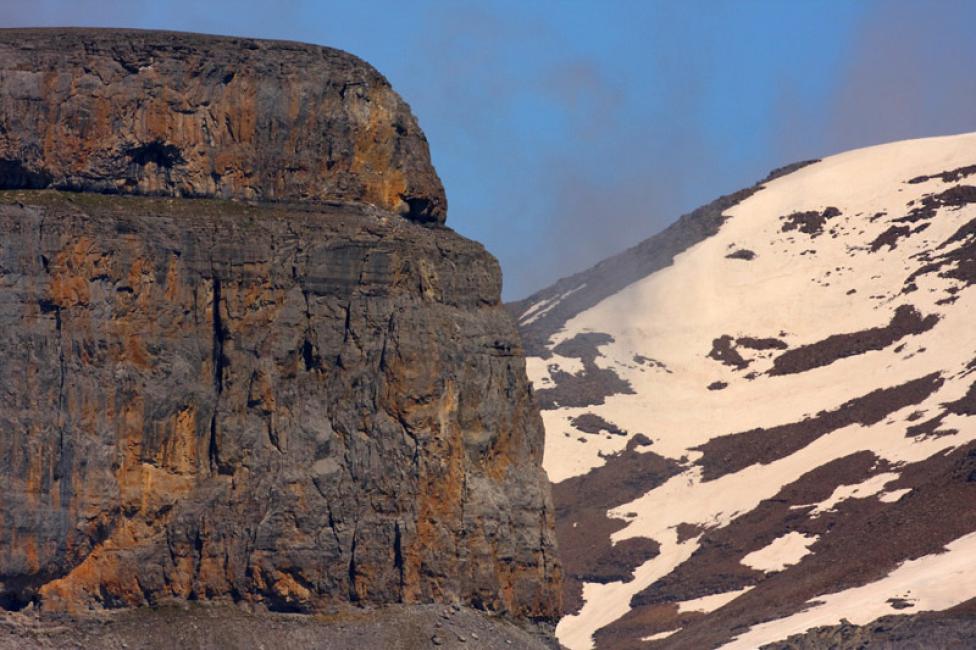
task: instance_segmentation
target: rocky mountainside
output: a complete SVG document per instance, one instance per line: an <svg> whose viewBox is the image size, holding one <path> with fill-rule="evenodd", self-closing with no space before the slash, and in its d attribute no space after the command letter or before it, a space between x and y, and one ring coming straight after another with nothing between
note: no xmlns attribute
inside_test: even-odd
<svg viewBox="0 0 976 650"><path fill-rule="evenodd" d="M685 215L664 233L509 307L519 320L546 429L545 467L554 484L558 536L566 574L566 614L557 628L558 639L570 649L613 648L900 647L966 647L976 640L976 508L976 154L976 133L872 147L778 170L761 183Z"/></svg>
<svg viewBox="0 0 976 650"><path fill-rule="evenodd" d="M406 106L372 68L344 52L304 45L151 32L84 30L0 31L0 315L0 608L72 613L191 600L230 602L282 612L318 612L337 603L457 603L523 620L552 621L559 611L559 573L548 482L541 468L543 429L529 390L518 334L500 299L500 268L484 249L440 225L446 206L423 136Z"/></svg>

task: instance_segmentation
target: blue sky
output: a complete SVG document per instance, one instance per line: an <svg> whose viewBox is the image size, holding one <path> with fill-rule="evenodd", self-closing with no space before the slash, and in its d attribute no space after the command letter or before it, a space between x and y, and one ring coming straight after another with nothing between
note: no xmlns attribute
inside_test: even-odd
<svg viewBox="0 0 976 650"><path fill-rule="evenodd" d="M78 1L33 0L0 6L1 26L50 25L130 26L291 39L339 47L363 57L384 73L412 106L430 140L434 161L448 191L450 227L483 243L500 259L505 277L505 299L520 298L659 231L683 212L751 183L781 164L890 140L976 130L976 76L970 72L976 49L968 27L976 22L976 3L960 0L829 0L517 1L287 1Z"/></svg>

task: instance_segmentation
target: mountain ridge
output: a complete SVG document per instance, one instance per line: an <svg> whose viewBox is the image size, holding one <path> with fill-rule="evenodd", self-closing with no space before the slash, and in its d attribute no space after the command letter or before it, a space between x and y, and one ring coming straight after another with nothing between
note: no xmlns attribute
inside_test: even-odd
<svg viewBox="0 0 976 650"><path fill-rule="evenodd" d="M544 340L554 333L555 325L596 304L601 300L632 283L672 263L674 257L700 241L716 233L724 220L722 212L760 190L763 184L819 161L812 159L782 166L770 171L765 178L748 188L725 195L681 217L668 227L634 246L609 257L587 269L560 279L548 287L538 291L523 299L506 303L506 308L520 321L521 331L527 351L531 354L544 354ZM592 284L594 288L584 291Z"/></svg>
<svg viewBox="0 0 976 650"><path fill-rule="evenodd" d="M566 572L566 613L556 633L568 648L646 648L758 647L816 627L859 624L856 639L870 639L873 619L968 606L976 595L976 577L960 563L972 547L976 524L970 507L976 478L975 342L971 323L976 245L971 189L976 133L880 145L831 156L759 184L735 204L726 197L694 213L711 228L689 229L686 216L667 238L657 235L616 257L649 272L583 288L575 284L605 277L606 262L511 306L530 351L527 368L543 409L547 440L544 464L554 485L558 529ZM901 631L944 628L927 624L898 626ZM687 238L676 248L673 233L707 235Z"/></svg>

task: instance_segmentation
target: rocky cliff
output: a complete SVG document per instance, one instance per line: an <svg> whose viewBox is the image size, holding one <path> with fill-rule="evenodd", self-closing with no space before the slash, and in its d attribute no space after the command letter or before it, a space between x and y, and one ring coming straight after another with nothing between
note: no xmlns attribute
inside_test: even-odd
<svg viewBox="0 0 976 650"><path fill-rule="evenodd" d="M405 105L372 68L342 52L302 45L155 33L103 31L0 31L0 155L5 158L0 199L0 506L0 605L11 610L32 603L57 610L146 605L186 599L259 603L277 611L314 611L332 602L457 602L522 618L551 619L558 613L558 578L548 485L541 464L544 432L530 394L517 332L500 303L500 268L483 248L442 227L417 224L443 218L444 200L423 137ZM283 199L278 203L117 195L152 194ZM115 193L61 192L43 187Z"/></svg>
<svg viewBox="0 0 976 650"><path fill-rule="evenodd" d="M6 187L51 188L128 194L313 201L354 201L371 203L421 221L443 221L446 214L445 194L428 155L427 142L409 109L375 69L343 51L296 43L126 30L3 30L0 34L0 185Z"/></svg>

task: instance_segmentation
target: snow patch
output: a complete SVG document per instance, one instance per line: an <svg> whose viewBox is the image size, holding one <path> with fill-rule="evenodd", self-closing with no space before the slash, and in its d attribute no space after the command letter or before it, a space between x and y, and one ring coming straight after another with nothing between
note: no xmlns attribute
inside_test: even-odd
<svg viewBox="0 0 976 650"><path fill-rule="evenodd" d="M910 594L914 602L911 612L948 609L971 598L976 591L976 533L971 533L957 539L946 546L945 551L904 562L884 578L863 586L816 597L806 610L784 618L757 625L731 642L722 646L722 650L745 650L781 640L814 627L837 625L845 618L856 625L865 625L883 616L907 612L893 607L889 600L901 598L906 594Z"/></svg>
<svg viewBox="0 0 976 650"><path fill-rule="evenodd" d="M578 291L587 285L584 283L575 288L564 293L554 298L545 299L536 303L526 310L519 319L519 324L526 327L548 313L569 296Z"/></svg>
<svg viewBox="0 0 976 650"><path fill-rule="evenodd" d="M683 628L677 628L672 630L671 630L654 634L644 637L642 637L641 641L647 642L661 640L667 638L680 631Z"/></svg>
<svg viewBox="0 0 976 650"><path fill-rule="evenodd" d="M889 491L881 493L878 497L881 502L888 503L893 503L899 501L904 496L911 492L913 488L905 488L903 489Z"/></svg>
<svg viewBox="0 0 976 650"><path fill-rule="evenodd" d="M900 475L896 473L883 473L871 477L860 483L852 485L842 485L837 487L828 499L817 504L810 514L816 515L833 510L839 503L852 498L866 498L881 493L885 485L897 479Z"/></svg>
<svg viewBox="0 0 976 650"><path fill-rule="evenodd" d="M678 544L676 531L670 530L659 536L660 551L658 555L641 565L635 571L631 582L587 583L583 584L583 596L584 604L580 612L563 617L557 625L556 634L560 643L570 650L590 650L594 647L593 634L599 629L618 619L630 610L630 599L637 593L672 571L691 556L698 547L699 537Z"/></svg>
<svg viewBox="0 0 976 650"><path fill-rule="evenodd" d="M718 609L728 603L734 600L743 594L751 590L753 586L748 586L738 590L710 595L687 601L678 602L678 613L695 612L708 613Z"/></svg>
<svg viewBox="0 0 976 650"><path fill-rule="evenodd" d="M809 536L793 531L774 540L768 545L743 557L741 564L760 571L769 572L779 571L796 564L804 557L812 552L808 549L820 538L815 535Z"/></svg>

